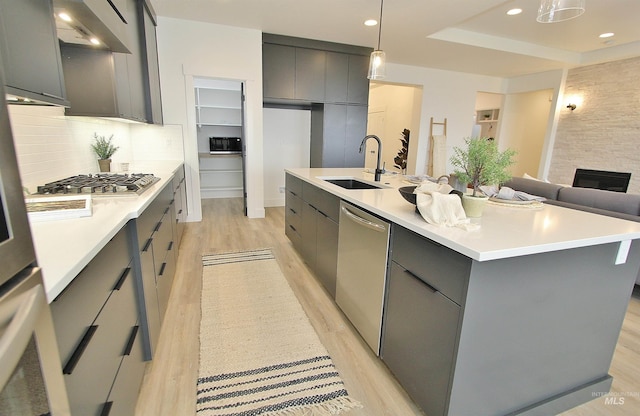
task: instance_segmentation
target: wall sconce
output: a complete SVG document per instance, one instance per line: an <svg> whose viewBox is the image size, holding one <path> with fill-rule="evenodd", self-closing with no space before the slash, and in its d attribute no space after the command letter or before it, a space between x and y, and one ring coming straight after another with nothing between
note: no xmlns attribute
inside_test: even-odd
<svg viewBox="0 0 640 416"><path fill-rule="evenodd" d="M569 103L567 106L567 108L568 108L572 111L574 111L577 107L577 105L573 103Z"/></svg>

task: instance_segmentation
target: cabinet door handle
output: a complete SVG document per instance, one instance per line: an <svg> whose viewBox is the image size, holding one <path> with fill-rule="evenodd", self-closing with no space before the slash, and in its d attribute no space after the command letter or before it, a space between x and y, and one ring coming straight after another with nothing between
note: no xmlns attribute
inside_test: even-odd
<svg viewBox="0 0 640 416"><path fill-rule="evenodd" d="M162 276L165 270L167 262L163 262L160 269L159 274L159 276Z"/></svg>
<svg viewBox="0 0 640 416"><path fill-rule="evenodd" d="M438 289L421 279L419 276L408 270L406 270L404 271L419 282L421 283L434 293L436 293L440 292Z"/></svg>
<svg viewBox="0 0 640 416"><path fill-rule="evenodd" d="M154 232L160 231L159 230L162 224L162 221L161 221L157 223L154 229ZM166 212L165 213L166 215Z"/></svg>
<svg viewBox="0 0 640 416"><path fill-rule="evenodd" d="M132 268L128 267L124 269L123 273L122 273L113 289L114 290L120 290L129 273L131 269Z"/></svg>
<svg viewBox="0 0 640 416"><path fill-rule="evenodd" d="M145 244L142 250L142 252L146 252L149 248L152 242L153 238L149 238Z"/></svg>
<svg viewBox="0 0 640 416"><path fill-rule="evenodd" d="M79 361L90 341L93 336L98 328L98 325L93 325L88 328L79 344L78 345L63 370L63 374L70 375Z"/></svg>
<svg viewBox="0 0 640 416"><path fill-rule="evenodd" d="M41 95L52 98L58 99L63 101L66 100L62 97L49 93L45 92L41 92Z"/></svg>
<svg viewBox="0 0 640 416"><path fill-rule="evenodd" d="M173 241L170 241L168 247L167 251L171 251L173 246Z"/></svg>
<svg viewBox="0 0 640 416"><path fill-rule="evenodd" d="M137 325L133 327L129 338L124 351L123 356L129 356L133 348L133 345L135 341L139 328Z"/></svg>
<svg viewBox="0 0 640 416"><path fill-rule="evenodd" d="M297 213L294 209L290 208L289 209L293 214L297 214Z"/></svg>
<svg viewBox="0 0 640 416"><path fill-rule="evenodd" d="M100 414L100 416L108 416L110 413L113 403L113 401L108 401L110 402L105 402L102 408L102 410Z"/></svg>
<svg viewBox="0 0 640 416"><path fill-rule="evenodd" d="M292 225L289 225L289 226L292 230L297 232L296 228Z"/></svg>
<svg viewBox="0 0 640 416"><path fill-rule="evenodd" d="M169 212L170 208L171 207L167 207L164 212L165 215Z"/></svg>

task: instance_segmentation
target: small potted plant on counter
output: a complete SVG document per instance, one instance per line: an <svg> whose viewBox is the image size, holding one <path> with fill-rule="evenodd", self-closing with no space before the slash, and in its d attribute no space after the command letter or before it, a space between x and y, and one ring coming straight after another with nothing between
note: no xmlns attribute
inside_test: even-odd
<svg viewBox="0 0 640 416"><path fill-rule="evenodd" d="M493 139L481 137L482 138L465 138L466 149L455 147L450 161L454 168L454 173L460 182L470 184L473 189L472 195L467 194L463 195L462 201L465 212L468 217L480 217L488 197L482 194L478 187L486 185L499 185L510 179L511 175L508 169L514 162L513 158L516 153L513 149L507 149L501 153Z"/></svg>
<svg viewBox="0 0 640 416"><path fill-rule="evenodd" d="M92 145L92 148L98 157L100 172L110 172L111 157L120 147L112 145L113 135L111 135L108 139L103 136L99 136L95 132L93 138L94 137L95 141Z"/></svg>

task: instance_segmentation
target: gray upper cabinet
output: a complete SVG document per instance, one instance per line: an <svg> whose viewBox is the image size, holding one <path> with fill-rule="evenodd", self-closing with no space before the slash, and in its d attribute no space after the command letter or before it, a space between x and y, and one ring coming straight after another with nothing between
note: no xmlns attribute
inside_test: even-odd
<svg viewBox="0 0 640 416"><path fill-rule="evenodd" d="M295 63L295 88L294 95L296 99L314 102L324 102L325 98L325 72L326 52L320 50L300 48L296 48L295 53L296 58Z"/></svg>
<svg viewBox="0 0 640 416"><path fill-rule="evenodd" d="M163 124L160 84L156 29L157 23L155 13L149 1L145 0L138 3L138 16L143 48L142 60L143 72L148 82L144 82L145 92L145 96L146 118L149 123L158 124Z"/></svg>
<svg viewBox="0 0 640 416"><path fill-rule="evenodd" d="M53 14L52 2L48 0L0 0L0 64L4 68L6 92L21 97L56 105L68 105L66 94L58 42Z"/></svg>
<svg viewBox="0 0 640 416"><path fill-rule="evenodd" d="M294 99L295 83L295 47L264 43L263 46L263 94L265 98L288 99Z"/></svg>
<svg viewBox="0 0 640 416"><path fill-rule="evenodd" d="M71 106L66 111L66 115L75 116L117 117L142 122L162 123L155 29L152 10L146 6L142 0L126 0L126 5L120 4L131 17L127 26L129 37L138 40L130 44L131 53L118 53L90 48L79 45L62 44L61 48L67 93Z"/></svg>
<svg viewBox="0 0 640 416"><path fill-rule="evenodd" d="M349 55L348 60L348 76L347 99L348 103L368 105L369 82L367 75L368 73L369 57L360 55Z"/></svg>
<svg viewBox="0 0 640 416"><path fill-rule="evenodd" d="M327 52L326 60L325 85L325 98L326 102L335 103L343 103L347 102L347 97L349 62L349 55L343 53L331 52Z"/></svg>

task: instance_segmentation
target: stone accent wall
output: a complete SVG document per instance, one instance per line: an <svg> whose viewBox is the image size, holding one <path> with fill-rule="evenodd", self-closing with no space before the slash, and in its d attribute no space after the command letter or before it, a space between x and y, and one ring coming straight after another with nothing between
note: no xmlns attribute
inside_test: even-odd
<svg viewBox="0 0 640 416"><path fill-rule="evenodd" d="M575 169L582 168L632 173L628 193L640 194L640 57L577 68L569 70L564 93L565 106L568 97L577 96L581 101L575 111L563 107L559 118L549 175L549 180L555 183L572 183Z"/></svg>

